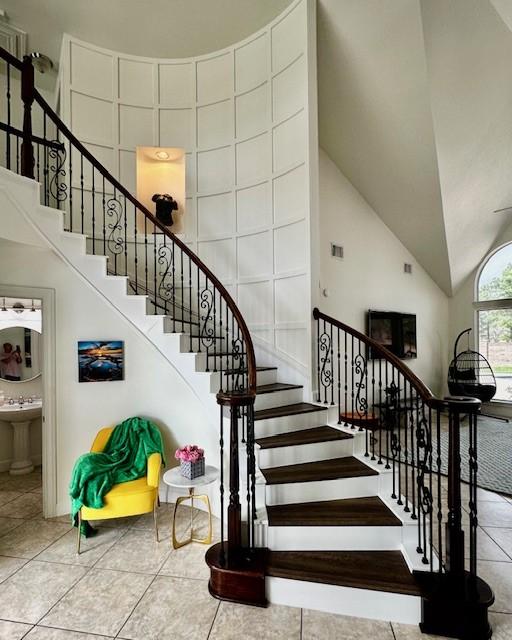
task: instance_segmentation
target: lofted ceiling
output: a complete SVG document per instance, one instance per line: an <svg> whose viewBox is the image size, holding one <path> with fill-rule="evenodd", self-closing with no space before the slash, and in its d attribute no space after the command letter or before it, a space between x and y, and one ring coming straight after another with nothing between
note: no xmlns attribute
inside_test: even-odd
<svg viewBox="0 0 512 640"><path fill-rule="evenodd" d="M512 79L509 62L512 58L512 0L318 0L318 59L320 144L377 213L445 292L453 294L486 254L512 220L512 212L496 215L492 211L512 205ZM249 35L277 16L293 0L87 0L0 0L11 21L29 32L29 48L40 50L57 60L64 31L98 45L137 55L160 57L187 57L222 48Z"/></svg>
<svg viewBox="0 0 512 640"><path fill-rule="evenodd" d="M508 62L512 56L512 8L510 0L319 0L319 107L320 143L346 176L446 293L452 294L483 258L511 220L510 214L494 215L493 210L512 205L512 76Z"/></svg>

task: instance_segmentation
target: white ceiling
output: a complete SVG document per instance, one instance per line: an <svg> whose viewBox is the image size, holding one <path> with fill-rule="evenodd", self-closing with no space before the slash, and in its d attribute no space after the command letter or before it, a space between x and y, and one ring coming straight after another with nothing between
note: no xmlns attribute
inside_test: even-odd
<svg viewBox="0 0 512 640"><path fill-rule="evenodd" d="M321 145L378 214L446 293L452 294L477 265L512 219L512 214L493 215L492 210L512 205L512 10L512 0L318 0L319 123ZM250 35L281 12L292 0L87 0L0 0L13 22L29 32L29 49L40 50L57 60L64 31L101 46L133 54L160 57L185 57L219 49Z"/></svg>
<svg viewBox="0 0 512 640"><path fill-rule="evenodd" d="M38 50L50 56L54 61L58 61L62 34L67 33L106 48L129 54L152 57L184 57L200 55L223 48L248 36L268 23L288 5L291 0L0 0L0 7L6 10L10 21L26 31L29 36L29 50Z"/></svg>

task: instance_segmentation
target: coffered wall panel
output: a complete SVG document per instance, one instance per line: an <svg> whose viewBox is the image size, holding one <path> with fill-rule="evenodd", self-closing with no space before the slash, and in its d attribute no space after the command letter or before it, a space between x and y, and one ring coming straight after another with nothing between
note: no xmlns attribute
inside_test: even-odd
<svg viewBox="0 0 512 640"><path fill-rule="evenodd" d="M123 55L65 37L61 84L63 113L83 141L95 144L113 172L129 189L135 191L135 147L159 145L185 148L187 208L179 231L186 242L217 275L236 299L253 334L260 362L284 361L303 376L309 375L310 357L308 348L311 308L310 149L316 149L317 141L309 127L310 104L309 77L308 21L314 4L312 0L296 0L285 12L265 28L245 40L222 51L192 59L158 60Z"/></svg>

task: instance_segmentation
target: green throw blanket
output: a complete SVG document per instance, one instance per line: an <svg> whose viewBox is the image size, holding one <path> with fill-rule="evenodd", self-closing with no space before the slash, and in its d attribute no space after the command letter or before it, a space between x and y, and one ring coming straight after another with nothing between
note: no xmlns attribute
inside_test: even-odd
<svg viewBox="0 0 512 640"><path fill-rule="evenodd" d="M147 472L147 458L153 453L160 453L163 460L163 448L161 435L157 426L148 420L137 417L133 417L126 420L114 428L106 445L103 452L83 454L76 462L72 474L69 491L71 498L71 513L73 524L77 526L79 508L83 506L94 508L103 508L103 498L115 484L134 480L145 476ZM82 534L88 537L96 532L87 522L82 522Z"/></svg>

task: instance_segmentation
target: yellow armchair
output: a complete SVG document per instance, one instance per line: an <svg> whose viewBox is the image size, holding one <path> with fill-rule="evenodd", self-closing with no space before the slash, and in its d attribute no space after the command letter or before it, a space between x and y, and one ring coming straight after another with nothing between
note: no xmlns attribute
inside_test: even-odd
<svg viewBox="0 0 512 640"><path fill-rule="evenodd" d="M79 555L81 537L80 533L82 520L99 520L138 515L153 512L156 540L159 542L157 517L158 493L162 456L158 453L154 453L148 456L146 477L114 485L110 491L104 496L104 506L99 509L82 506L78 513L78 529L77 552ZM97 434L91 448L91 452L102 452L114 428L108 427L100 430Z"/></svg>

